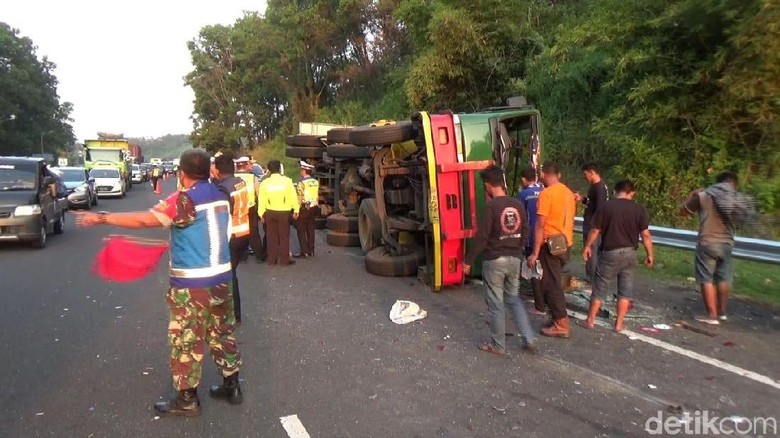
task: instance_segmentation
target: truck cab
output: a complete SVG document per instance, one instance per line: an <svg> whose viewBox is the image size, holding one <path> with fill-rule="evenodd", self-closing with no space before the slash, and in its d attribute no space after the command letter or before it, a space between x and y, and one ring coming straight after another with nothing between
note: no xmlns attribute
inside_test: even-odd
<svg viewBox="0 0 780 438"><path fill-rule="evenodd" d="M524 167L538 168L542 146L540 113L523 98L511 98L504 107L489 108L477 113L438 113L419 112L406 122L383 122L353 129L350 133L350 143L369 150L370 170L363 173L371 186L362 188L362 193L372 193L360 201L357 223L367 270L375 275L394 276L416 275L436 292L447 286L461 285L465 280L462 263L471 240L475 235L485 201L483 186L476 173L494 163L505 170L508 193L514 197L520 185L519 172ZM480 270L477 262L471 275L480 275Z"/></svg>
<svg viewBox="0 0 780 438"><path fill-rule="evenodd" d="M35 248L42 248L46 246L48 235L64 233L65 212L68 206L67 192L60 178L48 169L45 162L39 158L13 157L0 157L0 241L29 241Z"/></svg>

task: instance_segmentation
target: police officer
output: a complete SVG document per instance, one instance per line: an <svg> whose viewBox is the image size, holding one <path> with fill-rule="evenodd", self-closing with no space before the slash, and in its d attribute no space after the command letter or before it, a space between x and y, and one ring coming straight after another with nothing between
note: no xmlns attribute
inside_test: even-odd
<svg viewBox="0 0 780 438"><path fill-rule="evenodd" d="M161 169L156 165L152 168L151 175L151 182L153 190L156 194L158 191L158 187L159 179L161 175Z"/></svg>
<svg viewBox="0 0 780 438"><path fill-rule="evenodd" d="M229 196L230 209L231 213L230 233L231 237L229 243L230 249L231 265L233 276L233 296L235 315L237 325L241 323L241 304L237 274L237 266L243 259L249 243L249 236L250 232L249 221L248 192L245 181L234 175L235 167L232 154L228 152L214 158L214 166L215 178L213 182L225 193Z"/></svg>
<svg viewBox="0 0 780 438"><path fill-rule="evenodd" d="M291 179L281 174L281 163L277 160L273 160L268 163L269 176L261 182L258 195L259 199L258 213L267 230L267 262L270 266L278 262L281 266L295 263L290 257L289 247L290 231L290 215L292 211L294 220L298 219L300 206L294 184Z"/></svg>
<svg viewBox="0 0 780 438"><path fill-rule="evenodd" d="M261 241L258 226L258 213L257 204L259 185L259 179L252 173L250 158L243 156L235 160L236 169L235 176L240 178L246 183L249 207L249 235L248 244L255 256L257 262L260 263L265 259L265 250Z"/></svg>
<svg viewBox="0 0 780 438"><path fill-rule="evenodd" d="M232 278L228 240L228 229L230 220L229 205L226 195L209 181L210 156L203 149L190 149L181 154L180 162L179 185L183 188L160 202L152 210L127 213L84 213L77 216L77 226L111 225L130 228L170 227L170 288L167 295L169 310L168 339L172 349L170 361L177 396L172 400L155 403L155 412L161 416L196 416L202 413L197 391L201 378L202 362L206 333L209 337L208 346L217 367L224 380L222 385L212 387L210 393L212 397L225 399L234 405L243 401L238 376L241 358L233 332L235 323L231 285Z"/></svg>
<svg viewBox="0 0 780 438"><path fill-rule="evenodd" d="M300 162L300 178L296 185L296 187L300 209L299 216L296 222L296 230L301 249L301 253L300 257L313 257L315 244L315 220L319 211L318 201L319 193L319 181L311 176L314 166L302 160Z"/></svg>

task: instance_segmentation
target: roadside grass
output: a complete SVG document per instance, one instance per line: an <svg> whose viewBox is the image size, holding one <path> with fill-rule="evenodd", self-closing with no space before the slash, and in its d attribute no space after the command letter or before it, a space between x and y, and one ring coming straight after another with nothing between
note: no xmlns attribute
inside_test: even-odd
<svg viewBox="0 0 780 438"><path fill-rule="evenodd" d="M732 289L734 295L743 296L758 302L776 305L780 305L780 267L771 264L735 259L735 277ZM653 280L664 280L683 285L688 285L697 290L697 285L693 282L694 274L694 251L658 246L654 247L656 267L652 270L644 269L643 264L645 255L644 248L640 246L638 253L638 260L641 267L636 270L642 278ZM582 262L582 242L580 236L575 236L575 243L572 254L572 262Z"/></svg>
<svg viewBox="0 0 780 438"><path fill-rule="evenodd" d="M290 158L285 155L286 144L283 136L278 136L251 151L252 155L261 166L265 169L269 161L275 159L280 161L283 165L286 176L290 177L296 182L299 174L298 159Z"/></svg>

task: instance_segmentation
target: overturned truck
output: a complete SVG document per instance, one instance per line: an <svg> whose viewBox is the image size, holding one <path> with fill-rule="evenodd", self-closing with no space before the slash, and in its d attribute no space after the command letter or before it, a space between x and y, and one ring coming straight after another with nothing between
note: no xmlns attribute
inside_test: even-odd
<svg viewBox="0 0 780 438"><path fill-rule="evenodd" d="M384 276L417 276L434 291L464 283L462 261L476 230L485 200L483 186L476 173L493 163L505 169L509 193L514 194L519 187L519 172L524 167L538 167L541 151L541 118L539 112L522 98L509 98L507 106L491 108L475 113L417 113L408 121L380 121L368 126L331 128L326 135L299 135L289 139L288 155L308 160L316 165L323 188L320 202L328 229L326 237L329 244L339 246L360 246L364 252L366 269L372 274ZM478 268L471 275L480 275Z"/></svg>

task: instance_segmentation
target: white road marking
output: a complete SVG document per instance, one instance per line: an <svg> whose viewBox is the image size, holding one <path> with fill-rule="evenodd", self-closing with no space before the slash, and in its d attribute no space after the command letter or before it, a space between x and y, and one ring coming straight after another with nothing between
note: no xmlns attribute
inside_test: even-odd
<svg viewBox="0 0 780 438"><path fill-rule="evenodd" d="M299 419L297 415L291 415L284 417L279 417L282 425L290 438L310 438L310 436L305 428Z"/></svg>
<svg viewBox="0 0 780 438"><path fill-rule="evenodd" d="M762 375L696 352L682 348L672 344L626 329L620 333L634 340L638 340L704 363L767 385L780 390L780 382L767 376ZM587 315L574 311L569 311L569 315L581 320L587 319ZM611 329L613 327L608 323L598 320L596 320L597 325Z"/></svg>

